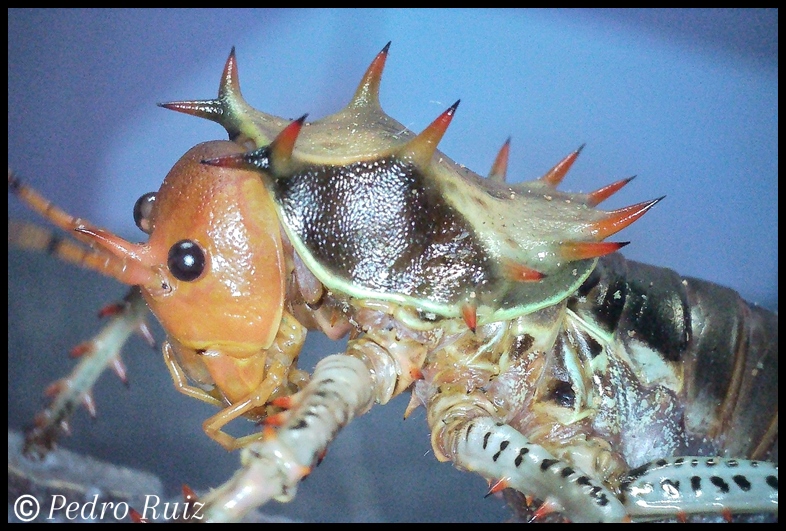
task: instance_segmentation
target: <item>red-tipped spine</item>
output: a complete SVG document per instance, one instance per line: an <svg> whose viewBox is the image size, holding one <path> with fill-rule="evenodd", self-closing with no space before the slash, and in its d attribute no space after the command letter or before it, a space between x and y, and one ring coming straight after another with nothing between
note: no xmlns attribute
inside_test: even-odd
<svg viewBox="0 0 786 531"><path fill-rule="evenodd" d="M560 184L585 146L583 143L579 148L567 156L558 163L544 175L539 179L542 181L555 188Z"/></svg>
<svg viewBox="0 0 786 531"><path fill-rule="evenodd" d="M491 180L499 182L505 182L506 180L508 165L511 139L509 136L498 153L493 164L488 177Z"/></svg>
<svg viewBox="0 0 786 531"><path fill-rule="evenodd" d="M666 196L662 196L653 200L640 203L609 212L607 217L590 225L591 235L598 241L602 240L616 233L625 228L637 220L656 204Z"/></svg>
<svg viewBox="0 0 786 531"><path fill-rule="evenodd" d="M467 325L470 330L474 333L476 331L477 323L477 307L473 304L468 303L463 305L461 309L463 319Z"/></svg>
<svg viewBox="0 0 786 531"><path fill-rule="evenodd" d="M166 109L171 110L185 114L218 122L223 113L223 107L220 100L192 100L190 101L179 101L159 103L158 106Z"/></svg>
<svg viewBox="0 0 786 531"><path fill-rule="evenodd" d="M508 262L504 264L505 276L510 280L518 282L536 282L542 280L546 275L538 271L518 263L512 262Z"/></svg>
<svg viewBox="0 0 786 531"><path fill-rule="evenodd" d="M297 139L306 120L307 114L305 114L292 122L284 128L269 146L271 167L274 173L278 176L286 175L291 165L294 148Z"/></svg>
<svg viewBox="0 0 786 531"><path fill-rule="evenodd" d="M600 257L612 253L629 244L631 242L587 242L574 241L563 243L560 247L560 254L566 261L573 261Z"/></svg>
<svg viewBox="0 0 786 531"><path fill-rule="evenodd" d="M240 99L241 95L235 47L233 46L228 57L223 70L219 90L219 100L223 101L230 97Z"/></svg>
<svg viewBox="0 0 786 531"><path fill-rule="evenodd" d="M607 199L626 185L636 177L631 175L631 177L617 181L587 194L587 204L592 207L596 206Z"/></svg>
<svg viewBox="0 0 786 531"><path fill-rule="evenodd" d="M412 160L416 165L425 166L429 163L440 142L452 120L460 101L458 100L438 117L425 129L418 135L404 146L401 153L402 158Z"/></svg>
<svg viewBox="0 0 786 531"><path fill-rule="evenodd" d="M366 71L348 107L362 107L375 106L379 107L379 92L382 75L390 46L392 42L388 42L374 59Z"/></svg>
<svg viewBox="0 0 786 531"><path fill-rule="evenodd" d="M484 498L488 497L494 494L503 490L509 486L509 481L505 478L503 478L493 483L493 484L489 481L490 485L489 489Z"/></svg>

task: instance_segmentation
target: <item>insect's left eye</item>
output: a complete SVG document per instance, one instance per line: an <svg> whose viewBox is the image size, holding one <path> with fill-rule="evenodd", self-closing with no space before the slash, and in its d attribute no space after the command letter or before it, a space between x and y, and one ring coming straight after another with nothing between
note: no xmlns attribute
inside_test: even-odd
<svg viewBox="0 0 786 531"><path fill-rule="evenodd" d="M181 240L172 246L169 251L168 256L167 265L173 276L179 280L187 282L193 281L200 277L205 268L206 261L204 252L196 243L190 240Z"/></svg>
<svg viewBox="0 0 786 531"><path fill-rule="evenodd" d="M147 234L152 233L151 219L150 219L154 203L156 199L156 192L150 192L143 195L136 201L133 212L134 220L138 228Z"/></svg>

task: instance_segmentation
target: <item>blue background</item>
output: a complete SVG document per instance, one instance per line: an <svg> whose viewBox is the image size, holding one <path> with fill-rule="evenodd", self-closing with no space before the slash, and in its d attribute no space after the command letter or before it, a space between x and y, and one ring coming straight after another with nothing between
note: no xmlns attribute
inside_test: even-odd
<svg viewBox="0 0 786 531"><path fill-rule="evenodd" d="M602 207L612 209L667 194L667 198L615 240L631 240L625 256L730 286L752 301L777 308L778 80L777 10L487 10L483 11L355 10L232 10L72 11L11 9L8 13L8 164L62 207L133 240L142 240L130 212L140 194L157 189L168 169L193 144L225 135L218 125L159 109L155 102L215 97L222 66L232 45L236 46L244 95L254 107L281 116L318 118L339 110L349 99L367 65L387 41L393 40L380 95L384 110L417 132L458 98L463 101L439 149L459 162L485 175L503 141L512 135L509 180L534 179L583 142L588 144L561 188L588 191L636 173L639 177ZM422 410L401 422L406 399L372 411L341 434L323 463L290 505L271 504L266 511L308 520L434 520L499 521L507 516L501 500L483 499L484 481L434 461ZM87 414L81 413L67 446L157 472L173 494L183 481L200 490L226 480L239 462L201 434L200 423L213 411L175 392L160 358L133 340L128 353L132 391L105 376L96 391L100 418L92 426L80 425ZM122 295L123 288L89 273L14 251L9 257L9 426L20 427L41 406L40 391L73 365L62 353L95 331L94 309ZM310 362L341 347L310 338ZM10 197L10 216L33 219Z"/></svg>

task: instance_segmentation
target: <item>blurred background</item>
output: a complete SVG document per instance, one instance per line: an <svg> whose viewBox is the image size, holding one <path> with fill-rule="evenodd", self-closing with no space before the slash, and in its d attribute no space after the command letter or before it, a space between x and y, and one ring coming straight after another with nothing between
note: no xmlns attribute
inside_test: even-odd
<svg viewBox="0 0 786 531"><path fill-rule="evenodd" d="M586 192L637 173L637 179L603 206L609 210L666 194L665 200L615 239L631 241L625 256L733 287L749 300L777 309L778 133L778 11L773 9L719 10L144 10L8 10L8 165L60 206L135 241L144 239L133 223L132 208L139 195L156 189L173 163L195 143L226 136L219 125L159 109L155 102L214 98L226 55L236 45L243 94L254 107L281 116L319 118L337 111L349 100L369 62L388 41L393 41L380 92L383 109L410 129L420 131L457 98L463 101L439 149L484 176L503 142L512 135L509 181L535 179L583 142L588 144L561 188ZM269 513L310 521L502 521L510 515L499 498L485 498L485 481L434 460L422 409L403 422L404 397L359 418L339 435L318 470L303 483L295 502L266 506ZM85 412L77 412L66 447L158 474L173 496L184 482L200 490L227 480L240 461L203 435L201 424L214 410L176 392L158 353L134 338L125 350L130 391L111 375L102 376L95 393L99 417L92 423ZM123 286L40 255L9 249L9 318L8 401L9 427L22 428L44 404L42 393L47 384L71 371L68 349L97 332L96 310L126 293ZM310 338L302 367L342 348L314 335ZM9 217L35 219L10 197Z"/></svg>

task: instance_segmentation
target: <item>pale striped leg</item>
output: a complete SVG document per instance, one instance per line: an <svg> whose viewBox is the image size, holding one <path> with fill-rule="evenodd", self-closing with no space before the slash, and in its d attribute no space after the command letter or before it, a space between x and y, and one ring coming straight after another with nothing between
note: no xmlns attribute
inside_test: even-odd
<svg viewBox="0 0 786 531"><path fill-rule="evenodd" d="M55 393L48 407L36 415L33 427L26 432L24 452L41 458L53 446L63 431L67 431L68 422L74 410L82 403L89 407L94 415L91 391L98 378L108 366L114 365L119 374L124 377L124 367L120 359L121 349L132 334L143 329L147 312L147 307L138 289L132 288L124 303L117 314L111 317L98 334L81 345L83 351L78 364L68 376L54 383L50 388Z"/></svg>
<svg viewBox="0 0 786 531"><path fill-rule="evenodd" d="M453 448L453 455L447 455L457 466L480 474L488 479L505 481L507 486L542 500L573 522L605 522L624 521L628 518L625 509L613 493L604 486L568 464L556 458L539 445L531 443L525 436L507 424L496 422L488 416L481 416L451 424L441 434L445 443L443 448Z"/></svg>
<svg viewBox="0 0 786 531"><path fill-rule="evenodd" d="M239 521L250 511L273 499L288 501L295 495L298 483L309 471L323 453L338 431L355 417L367 411L374 402L374 381L368 367L357 358L343 354L328 356L319 362L308 385L293 397L295 401L284 423L275 434L267 437L262 441L249 444L241 453L242 468L225 484L211 492L202 500L205 504L198 516L204 521Z"/></svg>
<svg viewBox="0 0 786 531"><path fill-rule="evenodd" d="M621 486L621 496L629 513L636 519L655 519L672 517L679 514L683 515L703 513L723 513L730 514L778 512L778 466L769 462L709 457L679 457L659 460L631 470Z"/></svg>

